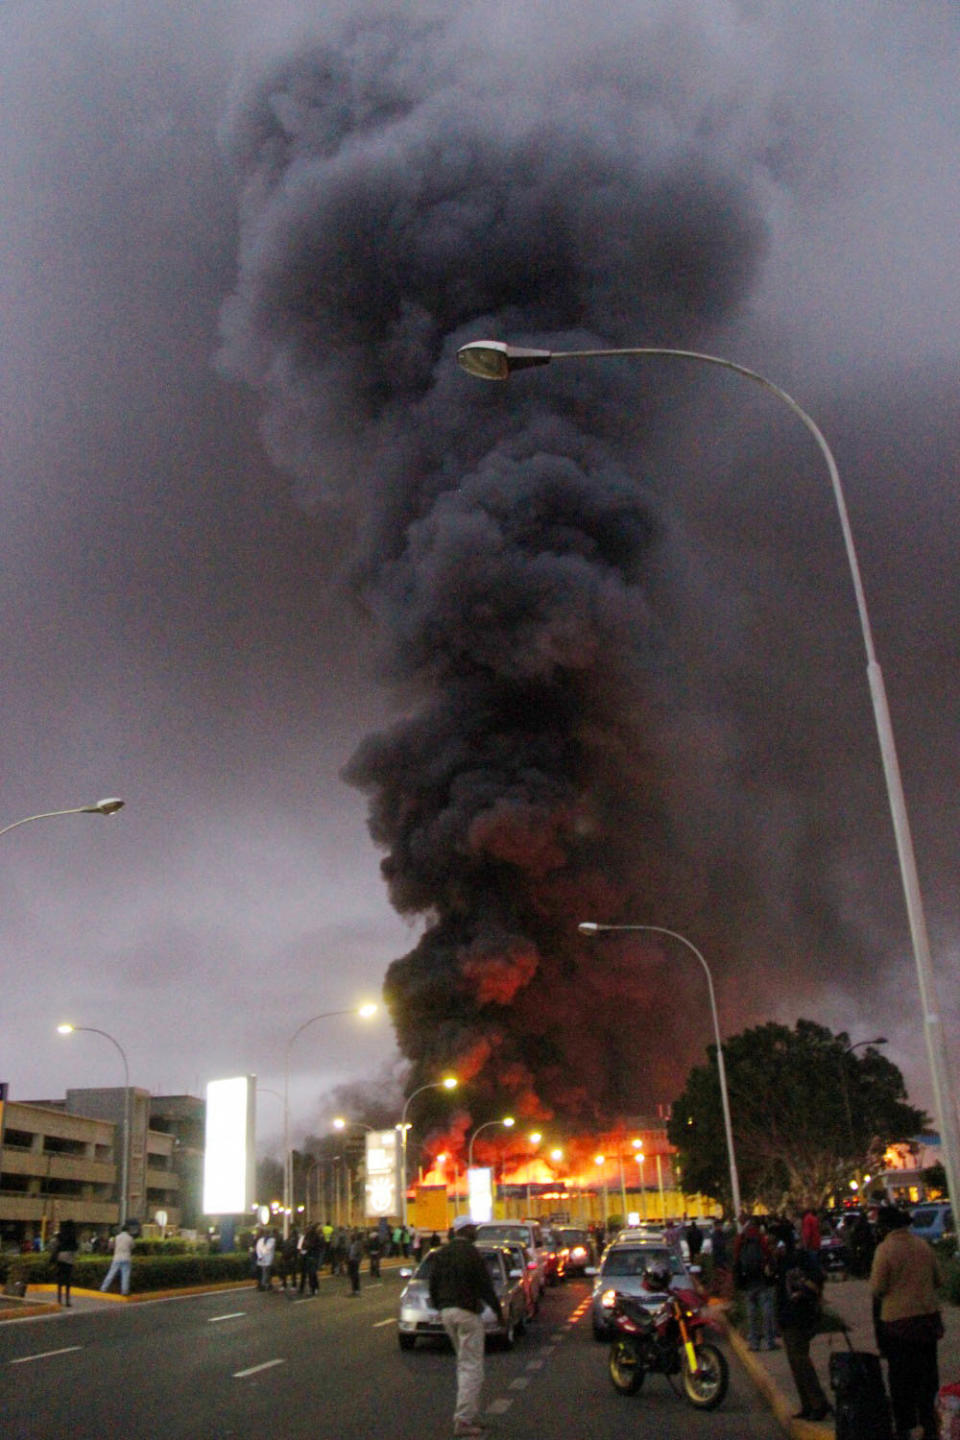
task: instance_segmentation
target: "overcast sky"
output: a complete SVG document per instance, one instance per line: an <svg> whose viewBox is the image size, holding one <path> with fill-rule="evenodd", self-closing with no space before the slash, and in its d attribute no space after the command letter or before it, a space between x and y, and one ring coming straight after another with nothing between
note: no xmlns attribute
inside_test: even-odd
<svg viewBox="0 0 960 1440"><path fill-rule="evenodd" d="M4 836L2 843L0 1076L20 1100L120 1082L117 1053L96 1035L56 1036L60 1019L109 1031L128 1052L133 1082L169 1094L242 1071L281 1091L285 1043L306 1018L379 996L388 965L416 946L432 901L391 908L361 793L340 775L365 739L432 700L428 679L398 643L426 534L461 503L458 476L484 472L484 448L534 403L531 390L479 394L451 365L456 342L511 316L544 342L583 330L606 344L666 343L728 356L769 376L815 415L843 474L893 716L945 1013L960 1034L957 867L960 689L957 445L958 14L953 3L571 3L403 6L355 6L6 0L0 6L0 460L3 723L0 727L0 823L117 794L128 802L120 816L47 819ZM726 1025L807 1015L859 1039L884 1034L918 1104L931 1104L917 994L851 586L821 457L785 408L735 376L675 371L656 382L638 369L585 391L553 381L549 412L587 414L649 506L658 537L646 595L659 658L630 672L628 688L650 678L658 721L649 746L660 815L639 920L681 929L712 955ZM532 293L550 267L576 269L582 292L521 305L494 293L438 222L416 254L358 237L391 185L392 211L424 211L431 170L457 161L470 204L486 175L504 213L516 194ZM324 1130L332 1087L404 1071L389 1022L319 1022L291 1050L294 1135ZM653 1047L666 1011L686 1070L710 1037L702 986L664 967L635 1012L636 1043ZM370 359L371 293L396 292L407 330L389 354L410 366L384 401ZM309 291L312 352L286 317ZM266 1095L259 1114L264 1141L280 1132L280 1102ZM474 233L465 202L445 222L454 238ZM620 194L605 243L593 249L607 196ZM541 237L554 219L568 243L561 257ZM418 463L445 477L425 500ZM632 809L630 862L646 863ZM265 114L290 151L272 149Z"/></svg>

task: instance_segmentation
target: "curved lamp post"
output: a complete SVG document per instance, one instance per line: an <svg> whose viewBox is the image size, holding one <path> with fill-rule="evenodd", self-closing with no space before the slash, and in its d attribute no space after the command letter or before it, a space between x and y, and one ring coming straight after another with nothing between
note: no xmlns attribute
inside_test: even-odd
<svg viewBox="0 0 960 1440"><path fill-rule="evenodd" d="M283 1237L288 1239L290 1216L292 1205L292 1162L289 1131L289 1094L290 1052L295 1041L304 1030L321 1020L346 1015L354 1014L362 1018L369 1018L377 1013L377 1006L372 1003L366 1003L361 1006L335 1010L315 1015L302 1023L286 1042L284 1056L283 1115L284 1127L283 1200Z"/></svg>
<svg viewBox="0 0 960 1440"><path fill-rule="evenodd" d="M468 1147L468 1169L473 1168L473 1148L474 1142L478 1134L484 1129L490 1127L499 1125L509 1129L515 1125L515 1119L511 1116L507 1116L500 1120L492 1120L484 1122L475 1129L471 1135Z"/></svg>
<svg viewBox="0 0 960 1440"><path fill-rule="evenodd" d="M396 1128L401 1132L401 1221L404 1230L407 1225L407 1148L409 1125L406 1117L411 1101L426 1090L443 1088L451 1091L457 1087L458 1081L454 1076L447 1076L442 1081L428 1082L414 1090L407 1098L403 1107L401 1119Z"/></svg>
<svg viewBox="0 0 960 1440"><path fill-rule="evenodd" d="M119 1052L123 1065L124 1079L123 1130L121 1165L120 1202L118 1206L118 1225L122 1226L126 1222L129 1199L130 1099L129 1065L125 1051L118 1041L107 1032L101 1029L64 1022L56 1027L60 1035L84 1032L97 1034L109 1041Z"/></svg>
<svg viewBox="0 0 960 1440"><path fill-rule="evenodd" d="M939 1010L932 961L910 827L882 671L877 661L868 611L844 495L835 459L819 427L789 394L756 371L726 359L699 352L663 347L609 348L561 352L515 347L500 341L480 340L460 348L456 361L470 374L488 380L506 380L513 371L567 359L670 357L726 369L753 381L784 403L806 428L818 447L827 466L851 574L867 661L867 674L898 855L917 976L927 1054L950 1198L956 1207L960 1196L960 1138L941 1014Z"/></svg>
<svg viewBox="0 0 960 1440"><path fill-rule="evenodd" d="M0 836L22 825L46 818L50 818L75 814L99 814L107 816L115 814L124 807L125 802L121 799L114 797L101 800L93 804L41 813L25 817L0 829Z"/></svg>
<svg viewBox="0 0 960 1440"><path fill-rule="evenodd" d="M613 932L645 932L663 935L677 940L693 953L700 963L706 976L717 1051L718 1073L722 1104L728 1160L734 1221L738 1220L741 1208L739 1180L736 1163L723 1049L720 1033L718 1013L711 971L704 957L697 947L684 936L672 930L657 926L637 924L611 925L592 922L583 922L577 927L581 933L589 935Z"/></svg>

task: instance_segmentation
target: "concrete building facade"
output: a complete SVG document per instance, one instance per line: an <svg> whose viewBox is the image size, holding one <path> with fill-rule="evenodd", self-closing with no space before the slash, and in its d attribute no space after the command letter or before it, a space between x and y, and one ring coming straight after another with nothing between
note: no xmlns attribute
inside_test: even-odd
<svg viewBox="0 0 960 1440"><path fill-rule="evenodd" d="M8 1100L3 1108L0 1141L0 1239L5 1246L46 1236L66 1217L74 1220L83 1234L104 1233L128 1218L149 1225L160 1211L165 1214L168 1229L180 1228L186 1210L192 1223L199 1214L198 1178L202 1164L202 1138L197 1162L196 1136L203 1131L203 1102L192 1097L154 1097L136 1087L121 1089L69 1090L64 1101L17 1102ZM129 1105L127 1170L128 1204L122 1216L121 1192L123 1171L124 1113Z"/></svg>

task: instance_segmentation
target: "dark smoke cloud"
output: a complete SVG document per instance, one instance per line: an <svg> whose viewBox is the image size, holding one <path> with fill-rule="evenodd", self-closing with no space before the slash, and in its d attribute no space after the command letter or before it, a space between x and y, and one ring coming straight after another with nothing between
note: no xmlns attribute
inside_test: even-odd
<svg viewBox="0 0 960 1440"><path fill-rule="evenodd" d="M225 311L223 365L268 393L267 435L274 454L314 494L356 483L372 510L360 563L364 600L377 621L385 668L409 695L409 715L361 745L345 773L371 796L371 834L388 851L383 870L398 910L428 917L421 943L389 971L387 989L401 1047L424 1074L452 1064L490 1094L503 1091L527 1113L601 1114L627 1107L643 1063L632 1057L611 998L651 1014L641 970L587 963L574 926L581 911L652 900L667 880L670 823L659 778L668 750L669 661L656 611L658 503L623 457L657 414L654 401L638 418L635 395L607 377L581 377L559 390L546 383L503 401L463 382L451 365L455 341L477 333L602 335L608 341L694 339L743 299L762 253L763 227L755 201L710 141L645 144L645 83L625 83L602 116L510 107L505 93L488 94L481 110L460 65L430 66L422 33L397 18L351 21L340 36L276 66L246 98L231 127L230 148L242 178L244 227L238 290Z"/></svg>
<svg viewBox="0 0 960 1440"><path fill-rule="evenodd" d="M813 142L800 97L705 86L702 100L678 84L682 49L693 77L704 41L682 11L657 29L653 51L629 54L610 30L576 56L568 31L530 75L498 67L499 39L485 52L455 6L450 20L360 10L240 86L225 136L242 188L238 287L224 309L221 366L265 395L264 435L275 462L296 476L303 502L341 522L357 591L375 627L382 671L396 684L404 715L359 746L345 773L370 799L370 823L394 906L426 922L419 944L389 969L386 987L401 1047L422 1080L451 1064L471 1080L481 1108L506 1097L527 1115L612 1116L678 1078L676 1031L694 982L673 974L665 1004L662 968L638 963L637 947L587 948L574 929L584 916L651 918L694 930L731 975L772 954L800 997L821 982L805 965L813 949L854 975L867 958L833 861L848 835L825 836L824 788L811 798L790 787L806 768L825 717L787 686L773 701L792 767L772 758L762 725L741 748L741 724L766 682L762 666L743 663L738 692L709 691L742 638L742 617L709 621L700 614L732 591L694 572L681 529L644 469L669 455L677 399L689 395L689 376L661 373L644 386L610 367L524 376L504 390L485 389L455 372L456 346L485 333L556 347L642 343L701 348L737 321L764 262L774 196L812 193L835 162L826 126ZM728 458L760 485L783 464L778 432L764 423L751 446L739 437ZM705 452L686 397L684 438L708 471L723 462ZM827 642L840 672L850 657ZM565 85L552 84L563 51ZM740 1010L770 1005L757 993Z"/></svg>

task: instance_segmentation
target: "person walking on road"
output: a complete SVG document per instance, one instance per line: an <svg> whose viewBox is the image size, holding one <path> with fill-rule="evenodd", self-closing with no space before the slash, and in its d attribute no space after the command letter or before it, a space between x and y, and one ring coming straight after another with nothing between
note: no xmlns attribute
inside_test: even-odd
<svg viewBox="0 0 960 1440"><path fill-rule="evenodd" d="M944 1333L936 1292L939 1276L936 1254L927 1242L909 1231L910 1215L892 1206L883 1206L878 1213L878 1230L882 1237L874 1254L870 1278L877 1345L888 1364L888 1379L897 1440L909 1440L915 1425L922 1426L922 1440L936 1440L938 1429L935 1408L939 1385L937 1346Z"/></svg>
<svg viewBox="0 0 960 1440"><path fill-rule="evenodd" d="M113 1257L101 1287L101 1292L109 1291L115 1276L119 1273L121 1285L121 1294L129 1295L134 1238L125 1225L117 1234L113 1243Z"/></svg>
<svg viewBox="0 0 960 1440"><path fill-rule="evenodd" d="M456 1356L457 1392L454 1419L454 1435L458 1437L483 1436L486 1428L479 1422L480 1402L484 1374L485 1327L480 1313L488 1305L502 1322L502 1310L486 1265L475 1244L477 1229L469 1217L459 1216L454 1221L449 1242L435 1252L429 1282L431 1304L437 1309Z"/></svg>
<svg viewBox="0 0 960 1440"><path fill-rule="evenodd" d="M359 1230L354 1230L350 1237L347 1250L347 1272L350 1280L351 1288L350 1293L352 1297L360 1294L360 1270L363 1253L363 1244Z"/></svg>

